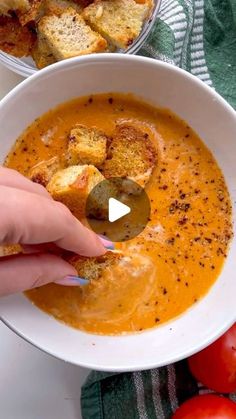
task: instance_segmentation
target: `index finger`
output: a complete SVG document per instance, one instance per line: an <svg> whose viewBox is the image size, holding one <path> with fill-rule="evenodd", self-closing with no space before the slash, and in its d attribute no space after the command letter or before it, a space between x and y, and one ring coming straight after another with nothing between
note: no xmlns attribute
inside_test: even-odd
<svg viewBox="0 0 236 419"><path fill-rule="evenodd" d="M48 192L44 187L38 184L33 182L29 179L25 177L21 174L15 170L7 168L0 166L0 185L5 186L12 187L41 195L46 197L50 199L52 199L51 195Z"/></svg>
<svg viewBox="0 0 236 419"><path fill-rule="evenodd" d="M97 256L105 253L105 249L97 235L81 224L63 204L39 195L26 191L0 186L0 221L1 225L0 234L0 244L16 243L29 245L30 244L39 244L52 242L62 248L81 255L88 256Z"/></svg>

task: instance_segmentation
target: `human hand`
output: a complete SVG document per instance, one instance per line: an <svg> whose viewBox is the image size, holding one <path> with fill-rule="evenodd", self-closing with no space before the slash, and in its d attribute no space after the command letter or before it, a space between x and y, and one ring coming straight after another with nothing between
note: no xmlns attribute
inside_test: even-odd
<svg viewBox="0 0 236 419"><path fill-rule="evenodd" d="M52 282L56 282L70 285L76 282L76 278L66 278L72 276L77 276L76 270L59 256L45 252L48 246L53 246L86 256L97 256L107 252L101 240L91 231L82 225L70 212L64 205L53 200L44 187L32 182L14 170L0 167L0 245L21 244L24 250L24 254L0 258L0 296L40 286Z"/></svg>

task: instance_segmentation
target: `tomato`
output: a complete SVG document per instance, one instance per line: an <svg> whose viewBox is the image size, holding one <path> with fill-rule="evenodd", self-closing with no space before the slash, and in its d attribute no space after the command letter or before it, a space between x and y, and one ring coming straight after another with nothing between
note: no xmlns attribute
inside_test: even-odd
<svg viewBox="0 0 236 419"><path fill-rule="evenodd" d="M217 392L228 393L236 391L236 322L222 337L205 349L191 357L188 359L189 366L192 373L195 378L207 387Z"/></svg>
<svg viewBox="0 0 236 419"><path fill-rule="evenodd" d="M224 397L213 395L200 395L202 396L197 396L190 399L185 402L180 406L172 417L172 419L236 419L236 403Z"/></svg>

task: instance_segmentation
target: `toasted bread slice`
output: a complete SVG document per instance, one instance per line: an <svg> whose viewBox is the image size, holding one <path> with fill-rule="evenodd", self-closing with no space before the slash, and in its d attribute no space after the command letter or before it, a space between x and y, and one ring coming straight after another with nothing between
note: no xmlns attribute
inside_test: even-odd
<svg viewBox="0 0 236 419"><path fill-rule="evenodd" d="M71 8L69 8L60 15L51 15L43 17L40 21L38 27L39 32L44 36L57 60L61 60L72 57L103 51L107 48L107 43L104 38L92 30L85 22L82 17Z"/></svg>
<svg viewBox="0 0 236 419"><path fill-rule="evenodd" d="M121 259L122 255L120 252L115 252L109 251L104 255L96 257L93 257L73 256L67 259L70 264L74 266L77 271L79 276L86 279L91 280L89 281L97 280L101 277L105 269L112 267L116 263Z"/></svg>
<svg viewBox="0 0 236 419"><path fill-rule="evenodd" d="M105 134L96 128L92 127L91 128L80 124L71 130L69 138L67 158L69 165L80 164L92 164L97 167L100 167L104 161L106 157L106 148L107 138Z"/></svg>
<svg viewBox="0 0 236 419"><path fill-rule="evenodd" d="M30 7L27 11L18 13L19 20L22 26L24 26L30 23L32 23L36 24L42 16L43 14L43 0L32 0L30 3Z"/></svg>
<svg viewBox="0 0 236 419"><path fill-rule="evenodd" d="M117 177L128 178L134 181L143 187L144 187L149 180L156 163L157 155L156 151L148 134L136 127L127 123L117 125L113 138L108 149L107 158L102 168L102 172L106 178Z"/></svg>
<svg viewBox="0 0 236 419"><path fill-rule="evenodd" d="M71 0L44 0L44 14L47 15L51 15L49 14L55 15L59 15L69 8L69 7L74 9L77 12L81 12L82 10L82 6L79 4Z"/></svg>
<svg viewBox="0 0 236 419"><path fill-rule="evenodd" d="M30 31L28 27L22 27L17 17L6 17L0 16L0 50L17 57L29 56L34 45L36 41L36 35L31 31Z"/></svg>
<svg viewBox="0 0 236 419"><path fill-rule="evenodd" d="M1 0L0 5L0 15L7 15L9 11L20 11L25 12L30 8L30 4L28 0Z"/></svg>
<svg viewBox="0 0 236 419"><path fill-rule="evenodd" d="M62 165L58 156L54 156L56 157L53 157L49 160L40 162L31 168L28 174L28 176L33 182L38 183L45 187L47 186L53 175L61 169L62 169Z"/></svg>
<svg viewBox="0 0 236 419"><path fill-rule="evenodd" d="M149 8L146 4L138 4L133 0L94 0L96 1L84 9L82 15L94 30L100 33L109 43L119 48L126 48L131 45L141 32L142 26L145 19L148 16Z"/></svg>
<svg viewBox="0 0 236 419"><path fill-rule="evenodd" d="M47 190L55 200L59 201L66 205L71 211L78 219L85 217L86 209L86 203L87 197L91 190L100 182L105 179L102 175L94 166L90 165L85 165L81 166L71 166L63 170L58 171L51 179L47 186Z"/></svg>

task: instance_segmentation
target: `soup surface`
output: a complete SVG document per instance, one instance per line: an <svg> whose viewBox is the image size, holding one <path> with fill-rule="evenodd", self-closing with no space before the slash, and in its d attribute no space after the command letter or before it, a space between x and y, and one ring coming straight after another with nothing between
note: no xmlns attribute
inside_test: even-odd
<svg viewBox="0 0 236 419"><path fill-rule="evenodd" d="M17 141L14 148L6 159L6 165L19 171L27 176L29 169L40 161L65 153L70 129L77 123L96 127L102 130L108 135L112 135L117 121L131 121L140 124L150 132L158 153L157 164L146 189L151 205L151 217L144 231L132 240L116 244L116 249L121 249L128 257L115 267L105 271L103 277L82 288L78 287L65 287L53 284L29 291L27 295L37 306L73 327L99 334L115 334L138 331L154 327L179 315L202 297L216 280L222 268L232 232L231 219L231 204L223 176L211 153L188 125L168 110L157 109L146 104L131 95L117 94L103 94L73 100L50 111L32 123Z"/></svg>

